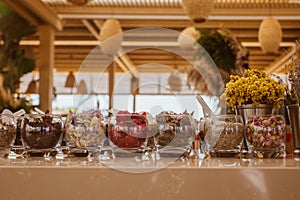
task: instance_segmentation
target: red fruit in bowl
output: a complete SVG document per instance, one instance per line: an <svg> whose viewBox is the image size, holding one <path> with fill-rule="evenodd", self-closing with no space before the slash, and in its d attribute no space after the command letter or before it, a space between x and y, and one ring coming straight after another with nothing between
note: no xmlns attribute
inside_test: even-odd
<svg viewBox="0 0 300 200"><path fill-rule="evenodd" d="M119 111L116 116L116 119L117 123L124 121L129 121L131 119L130 116L130 112L126 111Z"/></svg>
<svg viewBox="0 0 300 200"><path fill-rule="evenodd" d="M141 125L141 121L137 119L133 119L132 121L137 125Z"/></svg>
<svg viewBox="0 0 300 200"><path fill-rule="evenodd" d="M119 111L116 116L115 120L115 124L111 127L114 129L113 132L109 132L110 134L110 140L117 146L121 148L136 148L141 147L144 143L146 139L147 138L143 136L147 134L146 133L148 128L147 126L147 122L146 117L147 113L141 113L143 114L135 113L131 113L127 111Z"/></svg>

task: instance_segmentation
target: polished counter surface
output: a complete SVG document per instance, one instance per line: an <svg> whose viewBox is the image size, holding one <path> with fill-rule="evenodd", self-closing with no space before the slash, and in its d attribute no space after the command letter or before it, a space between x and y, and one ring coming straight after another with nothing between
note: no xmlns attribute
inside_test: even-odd
<svg viewBox="0 0 300 200"><path fill-rule="evenodd" d="M14 199L32 200L37 199L116 199L219 199L300 199L300 161L291 158L275 159L246 159L226 158L186 159L179 159L165 158L158 161L149 160L145 161L135 158L119 158L107 161L90 160L86 158L70 158L62 160L48 160L33 157L26 159L18 159L14 160L0 159L1 195L1 199L9 200Z"/></svg>

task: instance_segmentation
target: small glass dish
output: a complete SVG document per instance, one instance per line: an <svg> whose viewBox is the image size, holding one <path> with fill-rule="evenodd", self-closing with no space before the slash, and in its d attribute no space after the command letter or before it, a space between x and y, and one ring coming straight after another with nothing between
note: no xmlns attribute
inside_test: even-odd
<svg viewBox="0 0 300 200"><path fill-rule="evenodd" d="M154 137L154 143L156 151L156 159L160 159L161 156L172 157L176 157L185 156L191 149L196 136L197 135L194 120L191 115L187 114L178 114L171 112L162 112L156 116L156 122L158 126L158 133Z"/></svg>
<svg viewBox="0 0 300 200"><path fill-rule="evenodd" d="M247 146L254 157L259 158L272 158L285 157L285 147L286 129L286 125L284 116L280 115L255 115L247 117L246 123L246 132L245 130Z"/></svg>
<svg viewBox="0 0 300 200"><path fill-rule="evenodd" d="M0 114L0 157L3 157L8 156L10 159L10 154L12 154L12 148L15 141L16 135L16 124L13 115L5 114Z"/></svg>
<svg viewBox="0 0 300 200"><path fill-rule="evenodd" d="M241 115L215 115L217 116L212 116L206 119L207 127L206 132L204 138L204 143L206 147L207 153L214 157L241 157L241 151L243 142L244 134L244 126L243 119Z"/></svg>
<svg viewBox="0 0 300 200"><path fill-rule="evenodd" d="M152 136L157 132L157 128L156 124L151 123L153 122L152 118L150 114L145 112L141 113L132 113L125 111L119 111L116 115L109 118L108 129L108 137L111 144L115 150L124 150L124 153L145 153L145 151L152 149L147 147L148 138Z"/></svg>
<svg viewBox="0 0 300 200"><path fill-rule="evenodd" d="M103 121L103 117L99 110L94 111L90 111L79 113L69 113L66 120L65 127L65 135L64 139L69 149L71 155L81 157L87 157L92 159L99 151L103 145L105 137L105 126Z"/></svg>
<svg viewBox="0 0 300 200"><path fill-rule="evenodd" d="M43 156L47 159L52 158L50 157L58 152L63 136L64 131L63 130L63 124L62 119L60 115L46 114L28 114L24 116L22 121L21 132L21 136L22 142L24 149L28 156Z"/></svg>

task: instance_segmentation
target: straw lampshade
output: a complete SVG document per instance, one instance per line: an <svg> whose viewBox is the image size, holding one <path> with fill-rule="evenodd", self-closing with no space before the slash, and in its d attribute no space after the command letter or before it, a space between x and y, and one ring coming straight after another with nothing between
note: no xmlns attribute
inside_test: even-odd
<svg viewBox="0 0 300 200"><path fill-rule="evenodd" d="M27 94L34 94L38 93L38 90L37 83L33 78L30 82L26 91Z"/></svg>
<svg viewBox="0 0 300 200"><path fill-rule="evenodd" d="M214 6L214 0L182 0L182 4L184 11L190 18L190 19L196 23L201 23L205 21L208 17L210 13Z"/></svg>
<svg viewBox="0 0 300 200"><path fill-rule="evenodd" d="M65 83L65 87L72 88L75 86L75 77L72 71L70 71L68 75Z"/></svg>
<svg viewBox="0 0 300 200"><path fill-rule="evenodd" d="M103 24L103 25L100 32L99 39L101 43L102 41L101 46L102 52L107 55L112 55L116 54L121 47L123 39L122 29L118 20L114 19L107 19Z"/></svg>
<svg viewBox="0 0 300 200"><path fill-rule="evenodd" d="M191 27L193 26L189 27L188 27L183 30L178 37L177 41L179 46L183 49L192 49L194 46L196 42L200 37L200 32L195 29L195 27Z"/></svg>
<svg viewBox="0 0 300 200"><path fill-rule="evenodd" d="M77 93L80 94L86 94L87 92L87 86L85 81L83 80L81 80L78 85L77 88Z"/></svg>
<svg viewBox="0 0 300 200"><path fill-rule="evenodd" d="M182 89L182 81L180 76L178 72L172 72L169 78L168 79L168 83L170 87L170 90L176 92L180 92Z"/></svg>
<svg viewBox="0 0 300 200"><path fill-rule="evenodd" d="M265 53L275 53L278 49L280 45L280 43L282 39L282 31L280 23L274 18L272 17L267 17L269 18L265 18L261 23L259 29L258 37L261 48Z"/></svg>

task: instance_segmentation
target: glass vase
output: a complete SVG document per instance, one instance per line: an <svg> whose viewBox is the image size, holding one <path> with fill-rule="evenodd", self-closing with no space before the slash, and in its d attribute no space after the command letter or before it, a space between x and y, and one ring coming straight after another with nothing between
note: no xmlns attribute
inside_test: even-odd
<svg viewBox="0 0 300 200"><path fill-rule="evenodd" d="M245 123L248 116L257 115L271 115L274 111L274 107L273 105L265 104L260 104L256 106L254 106L251 104L246 104L242 105L238 105L235 107L235 111L236 115L241 115L243 119L244 123ZM252 153L250 151L246 142L246 140L245 138L242 147L241 154L243 158L247 158L252 157Z"/></svg>
<svg viewBox="0 0 300 200"><path fill-rule="evenodd" d="M285 157L285 147L286 129L286 125L284 116L280 115L253 115L247 117L246 122L246 128L245 133L247 145L250 151L255 158L272 158Z"/></svg>
<svg viewBox="0 0 300 200"><path fill-rule="evenodd" d="M10 158L10 156L13 152L12 153L12 149L16 136L16 126L13 115L4 114L0 114L0 157L4 157L8 155L8 158Z"/></svg>
<svg viewBox="0 0 300 200"><path fill-rule="evenodd" d="M207 118L207 123L208 121L207 130L204 138L204 142L206 146L207 153L214 157L240 157L241 150L244 136L244 123L241 115L218 115Z"/></svg>
<svg viewBox="0 0 300 200"><path fill-rule="evenodd" d="M100 150L103 145L105 138L106 138L105 133L105 126L103 120L104 119L100 111L86 111L88 112L74 113L69 113L66 120L65 135L64 139L69 149L69 155L77 157L86 157L90 160L92 160Z"/></svg>
<svg viewBox="0 0 300 200"><path fill-rule="evenodd" d="M56 154L60 147L63 136L64 131L63 130L63 123L60 115L46 114L29 114L24 116L21 127L21 138L24 149L28 156L44 156L45 159L50 159L52 155Z"/></svg>

